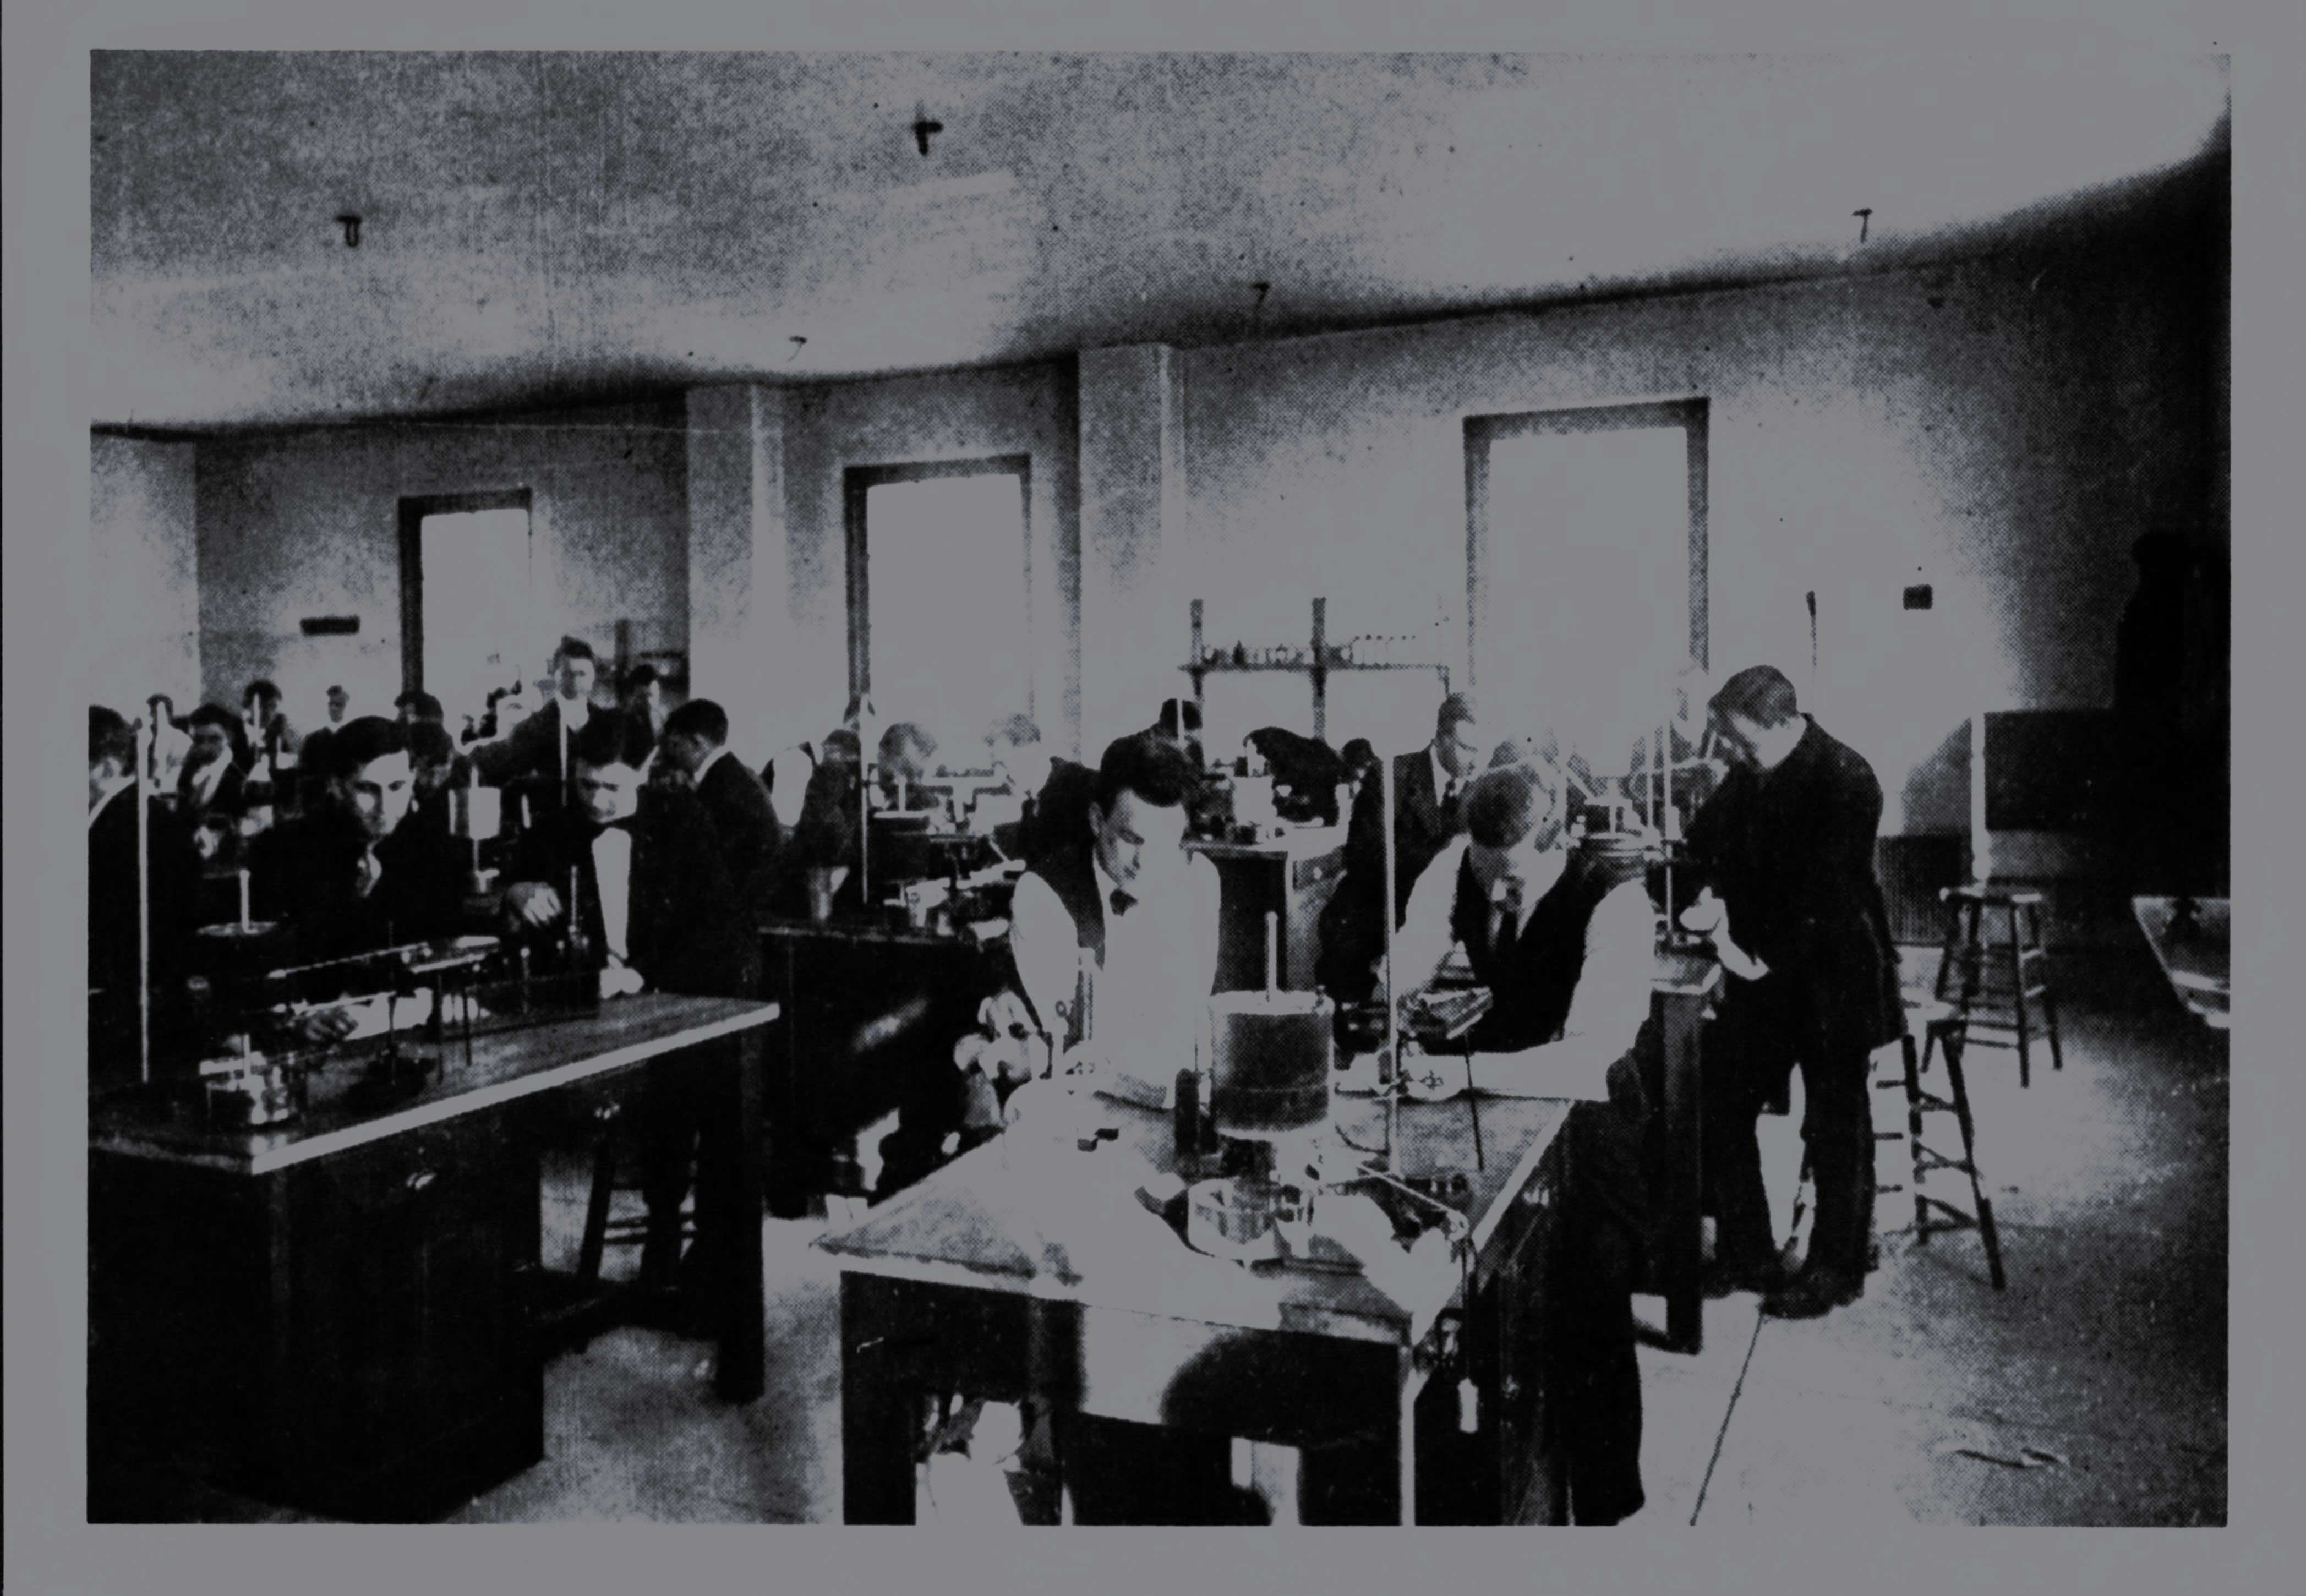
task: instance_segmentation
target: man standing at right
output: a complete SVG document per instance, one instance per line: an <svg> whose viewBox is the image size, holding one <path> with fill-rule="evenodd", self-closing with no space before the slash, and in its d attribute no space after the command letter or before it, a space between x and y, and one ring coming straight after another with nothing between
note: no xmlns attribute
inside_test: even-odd
<svg viewBox="0 0 2306 1596"><path fill-rule="evenodd" d="M1717 1278L1730 1288L1764 1291L1766 1310L1781 1318L1815 1318L1861 1296L1868 1261L1875 1175L1868 1080L1871 1052L1905 1031L1897 960L1872 858L1883 798L1868 763L1798 712L1793 684L1772 666L1754 666L1730 678L1710 701L1709 713L1733 769L1692 824L1687 842L1701 892L1695 920L1707 919L1729 979L1704 1044L1704 1166L1718 1220ZM1804 1269L1789 1282L1780 1272L1755 1133L1756 1114L1782 1088L1794 1063L1802 1069L1806 1105L1803 1132L1816 1191L1815 1219Z"/></svg>

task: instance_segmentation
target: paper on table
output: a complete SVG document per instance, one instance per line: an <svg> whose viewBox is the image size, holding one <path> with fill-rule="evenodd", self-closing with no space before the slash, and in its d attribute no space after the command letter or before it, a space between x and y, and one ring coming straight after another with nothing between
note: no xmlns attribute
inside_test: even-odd
<svg viewBox="0 0 2306 1596"><path fill-rule="evenodd" d="M1473 1087L1482 1095L1500 1097L1606 1100L1608 1096L1606 1071L1612 1058L1596 1058L1599 1050L1582 1047L1574 1039L1518 1053L1475 1053L1469 1060Z"/></svg>

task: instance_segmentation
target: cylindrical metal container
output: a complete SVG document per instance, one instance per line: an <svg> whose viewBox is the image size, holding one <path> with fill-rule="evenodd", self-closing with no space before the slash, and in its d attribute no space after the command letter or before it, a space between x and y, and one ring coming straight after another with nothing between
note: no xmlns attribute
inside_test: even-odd
<svg viewBox="0 0 2306 1596"><path fill-rule="evenodd" d="M1211 1047L1210 1110L1218 1136L1240 1139L1265 1139L1324 1123L1328 1113L1334 1013L1330 1000L1319 993L1253 991L1221 994L1210 999Z"/></svg>

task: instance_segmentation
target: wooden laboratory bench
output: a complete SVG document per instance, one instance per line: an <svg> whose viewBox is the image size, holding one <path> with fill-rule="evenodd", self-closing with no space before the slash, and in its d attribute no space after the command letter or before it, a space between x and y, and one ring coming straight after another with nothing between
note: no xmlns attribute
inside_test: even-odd
<svg viewBox="0 0 2306 1596"><path fill-rule="evenodd" d="M749 1133L731 1200L759 1213L760 1031L778 1012L760 1002L646 994L474 1037L469 1063L460 1041L445 1046L441 1072L414 1095L387 1105L361 1105L359 1045L312 1076L307 1110L286 1125L258 1130L210 1128L195 1097L153 1088L98 1102L90 1110L90 1517L116 1516L99 1486L142 1465L190 1472L240 1493L337 1517L387 1522L429 1518L536 1462L542 1454L542 1354L532 1319L549 1285L540 1268L539 1113L551 1101L661 1060L712 1071ZM739 1225L717 1376L722 1396L745 1402L761 1393L764 1364L762 1262L757 1224Z"/></svg>

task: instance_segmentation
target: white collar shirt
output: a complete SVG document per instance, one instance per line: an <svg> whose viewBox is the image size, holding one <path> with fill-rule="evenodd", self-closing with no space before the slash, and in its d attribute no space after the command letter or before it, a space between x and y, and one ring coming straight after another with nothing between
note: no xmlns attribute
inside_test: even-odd
<svg viewBox="0 0 2306 1596"><path fill-rule="evenodd" d="M131 775L116 778L98 801L89 809L88 824L91 832L98 817L120 793L135 784L134 777Z"/></svg>
<svg viewBox="0 0 2306 1596"><path fill-rule="evenodd" d="M1136 900L1124 912L1115 912L1111 900L1116 886L1099 867L1091 871L1104 914L1105 960L1092 969L1091 1016L1095 1050L1143 1080L1162 1084L1194 1063L1194 1047L1208 1026L1208 1001L1216 976L1220 893L1216 868L1199 854L1184 854L1152 882L1140 875ZM1020 878L1012 908L1012 952L1025 994L1044 1025L1062 1041L1064 1026L1055 1016L1061 1001L1070 1010L1075 1000L1080 956L1072 918L1046 881L1031 872Z"/></svg>
<svg viewBox="0 0 2306 1596"><path fill-rule="evenodd" d="M632 843L631 832L620 825L603 828L593 841L592 851L602 917L602 930L607 952L613 964L628 964L629 895Z"/></svg>

